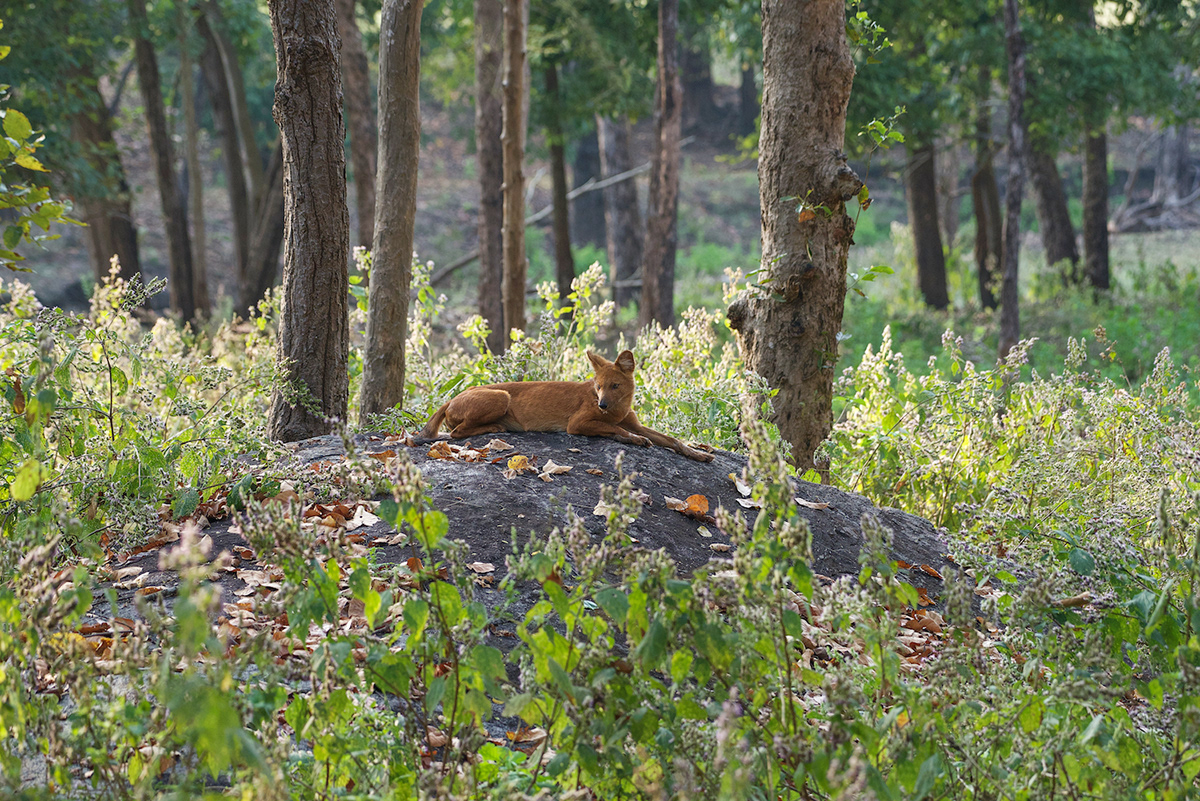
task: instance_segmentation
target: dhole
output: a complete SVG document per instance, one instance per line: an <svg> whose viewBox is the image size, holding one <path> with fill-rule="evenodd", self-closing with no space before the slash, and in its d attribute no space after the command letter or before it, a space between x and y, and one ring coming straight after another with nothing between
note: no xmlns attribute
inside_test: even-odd
<svg viewBox="0 0 1200 801"><path fill-rule="evenodd" d="M416 438L425 441L437 438L444 421L450 431L450 438L462 438L500 432L565 432L571 434L608 437L627 444L645 446L656 444L698 461L712 461L713 455L690 448L677 439L641 425L631 407L635 388L634 378L635 360L628 349L611 362L591 352L587 354L595 370L594 379L581 382L542 381L538 382L511 382L470 388L450 400L437 411Z"/></svg>

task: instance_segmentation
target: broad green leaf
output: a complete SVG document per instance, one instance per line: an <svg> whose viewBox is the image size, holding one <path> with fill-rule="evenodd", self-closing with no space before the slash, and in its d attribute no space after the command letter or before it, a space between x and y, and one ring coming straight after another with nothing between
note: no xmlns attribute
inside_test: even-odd
<svg viewBox="0 0 1200 801"><path fill-rule="evenodd" d="M37 460L29 458L18 469L10 489L13 499L19 501L28 500L34 495L43 480L44 468Z"/></svg>
<svg viewBox="0 0 1200 801"><path fill-rule="evenodd" d="M22 141L29 139L33 132L32 127L27 117L20 111L13 109L7 109L4 115L3 128L6 135L14 139Z"/></svg>
<svg viewBox="0 0 1200 801"><path fill-rule="evenodd" d="M20 153L15 156L14 160L16 164L27 169L40 172L48 172L48 170L41 164L39 160L27 153ZM46 225L39 220L39 224L46 229Z"/></svg>
<svg viewBox="0 0 1200 801"><path fill-rule="evenodd" d="M1081 575L1089 576L1093 573L1095 566L1095 560L1089 552L1076 547L1069 552L1068 557L1069 562L1073 570Z"/></svg>

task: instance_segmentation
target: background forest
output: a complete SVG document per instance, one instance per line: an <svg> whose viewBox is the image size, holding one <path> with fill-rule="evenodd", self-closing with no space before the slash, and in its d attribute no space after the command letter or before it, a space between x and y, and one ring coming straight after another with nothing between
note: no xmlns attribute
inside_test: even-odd
<svg viewBox="0 0 1200 801"><path fill-rule="evenodd" d="M16 798L1196 798L1200 763L1200 163L1192 136L1200 111L1200 10L1194 2L767 0L0 0L2 246L0 480L0 793ZM733 483L739 511L677 500L689 537L712 538L712 562L686 575L665 552L639 547L635 522L650 502L619 460L599 491L600 536L575 517L549 531L516 519L505 565L469 561L479 532L454 529L403 445L456 391L497 381L588 379L586 350L612 355L627 347L638 359L638 417L680 438L730 452L688 474ZM862 516L857 573L816 574L809 517L824 510L809 480L927 519L947 542L945 565L909 564L875 514ZM540 490L559 474L491 443L430 449L424 460L487 462ZM327 434L339 456L298 466L285 443ZM916 572L935 578L939 592L914 589Z"/></svg>

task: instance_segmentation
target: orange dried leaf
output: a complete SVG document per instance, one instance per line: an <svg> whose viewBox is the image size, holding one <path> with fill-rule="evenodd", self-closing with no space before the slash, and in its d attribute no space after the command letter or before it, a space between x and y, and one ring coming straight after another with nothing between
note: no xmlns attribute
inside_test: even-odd
<svg viewBox="0 0 1200 801"><path fill-rule="evenodd" d="M707 513L709 509L709 502L705 495L697 494L693 494L686 499L686 511L694 513L703 514Z"/></svg>

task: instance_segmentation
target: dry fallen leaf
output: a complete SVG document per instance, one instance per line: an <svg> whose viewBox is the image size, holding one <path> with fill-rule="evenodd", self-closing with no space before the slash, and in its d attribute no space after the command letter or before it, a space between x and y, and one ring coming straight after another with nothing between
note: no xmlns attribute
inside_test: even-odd
<svg viewBox="0 0 1200 801"><path fill-rule="evenodd" d="M723 543L710 543L710 549L717 552L728 552L730 549L730 545Z"/></svg>
<svg viewBox="0 0 1200 801"><path fill-rule="evenodd" d="M603 475L603 471L595 468L590 468L586 470L586 472L593 475L601 476Z"/></svg>
<svg viewBox="0 0 1200 801"><path fill-rule="evenodd" d="M599 500L593 510L593 515L607 517L609 513L615 511L617 508L606 504L603 500Z"/></svg>
<svg viewBox="0 0 1200 801"><path fill-rule="evenodd" d="M368 456L377 459L381 461L385 461L390 458L396 456L395 450L388 449L378 452L369 453Z"/></svg>
<svg viewBox="0 0 1200 801"><path fill-rule="evenodd" d="M453 459L454 455L448 442L444 441L438 441L430 448L427 454L428 458L441 459Z"/></svg>
<svg viewBox="0 0 1200 801"><path fill-rule="evenodd" d="M544 465L541 472L538 477L547 482L552 481L552 476L569 472L573 466L566 466L555 463L552 459L548 459Z"/></svg>
<svg viewBox="0 0 1200 801"><path fill-rule="evenodd" d="M733 482L739 493L744 496L748 496L751 492L750 486L743 480L732 472L727 475Z"/></svg>
<svg viewBox="0 0 1200 801"><path fill-rule="evenodd" d="M501 452L511 450L513 446L502 440L494 437L483 449L494 452Z"/></svg>
<svg viewBox="0 0 1200 801"><path fill-rule="evenodd" d="M814 502L808 501L797 496L794 501L799 505L807 508L819 510L828 508L829 504L824 502Z"/></svg>
<svg viewBox="0 0 1200 801"><path fill-rule="evenodd" d="M1090 603L1093 597L1091 591L1085 591L1074 596L1054 601L1052 605L1060 608L1083 607Z"/></svg>
<svg viewBox="0 0 1200 801"><path fill-rule="evenodd" d="M426 741L431 747L438 748L445 746L449 741L448 736L443 732L432 726L427 726Z"/></svg>
<svg viewBox="0 0 1200 801"><path fill-rule="evenodd" d="M744 508L762 508L762 501L749 498L736 498L736 502Z"/></svg>
<svg viewBox="0 0 1200 801"><path fill-rule="evenodd" d="M492 573L495 569L495 565L491 563L477 561L468 564L467 567L473 571L480 574Z"/></svg>

